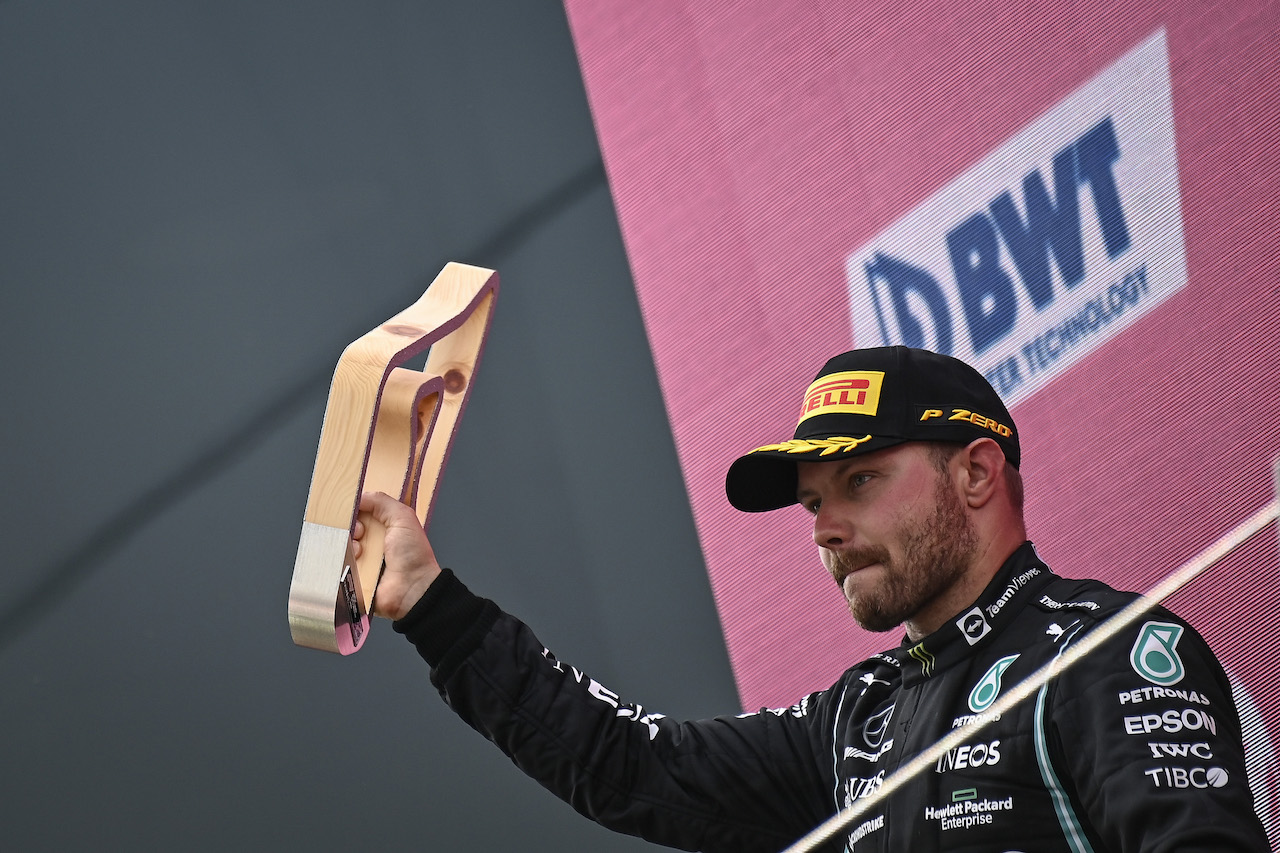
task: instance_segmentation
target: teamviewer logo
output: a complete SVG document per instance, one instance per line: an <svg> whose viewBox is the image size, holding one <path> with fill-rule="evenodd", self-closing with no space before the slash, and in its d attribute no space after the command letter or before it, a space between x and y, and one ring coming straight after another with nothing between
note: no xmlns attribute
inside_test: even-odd
<svg viewBox="0 0 1280 853"><path fill-rule="evenodd" d="M970 646L974 645L989 633L991 629L980 607L975 606L960 617L955 623L962 633Z"/></svg>
<svg viewBox="0 0 1280 853"><path fill-rule="evenodd" d="M978 366L1010 405L1025 398L1186 285L1186 276L1167 55L1163 31L1156 34L846 259L857 346L904 344L953 355Z"/></svg>

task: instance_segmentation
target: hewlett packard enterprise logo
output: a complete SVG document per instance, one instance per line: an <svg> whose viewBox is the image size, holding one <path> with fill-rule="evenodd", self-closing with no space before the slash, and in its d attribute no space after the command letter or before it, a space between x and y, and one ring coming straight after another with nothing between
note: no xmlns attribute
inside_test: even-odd
<svg viewBox="0 0 1280 853"><path fill-rule="evenodd" d="M905 344L954 355L979 367L1010 405L1026 397L1185 286L1186 276L1167 52L1161 30L848 258L847 268L856 345Z"/></svg>

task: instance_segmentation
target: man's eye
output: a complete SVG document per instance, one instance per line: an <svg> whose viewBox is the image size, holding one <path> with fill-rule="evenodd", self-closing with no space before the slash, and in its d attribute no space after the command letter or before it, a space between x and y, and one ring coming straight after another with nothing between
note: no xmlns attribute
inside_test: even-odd
<svg viewBox="0 0 1280 853"><path fill-rule="evenodd" d="M850 479L851 485L856 488L866 484L872 477L868 474L854 474Z"/></svg>
<svg viewBox="0 0 1280 853"><path fill-rule="evenodd" d="M812 515L816 515L820 507L820 501L811 501L809 502L803 502L802 507Z"/></svg>

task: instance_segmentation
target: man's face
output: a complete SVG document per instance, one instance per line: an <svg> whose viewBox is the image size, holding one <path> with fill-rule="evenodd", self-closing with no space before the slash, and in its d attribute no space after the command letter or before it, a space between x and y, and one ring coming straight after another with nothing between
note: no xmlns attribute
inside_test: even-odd
<svg viewBox="0 0 1280 853"><path fill-rule="evenodd" d="M798 463L798 499L814 515L814 533L824 564L842 589L855 619L865 630L888 631L924 612L960 579L971 564L977 542L976 533L948 473L938 471L927 444L909 443L839 461Z"/></svg>

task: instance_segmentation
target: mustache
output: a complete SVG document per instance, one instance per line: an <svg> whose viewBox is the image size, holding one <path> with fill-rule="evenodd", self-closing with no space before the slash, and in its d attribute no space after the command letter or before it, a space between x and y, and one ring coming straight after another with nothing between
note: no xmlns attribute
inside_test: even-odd
<svg viewBox="0 0 1280 853"><path fill-rule="evenodd" d="M842 587L844 579L855 571L875 563L889 565L890 556L886 548L868 546L856 549L844 551L831 551L829 570L837 584Z"/></svg>

